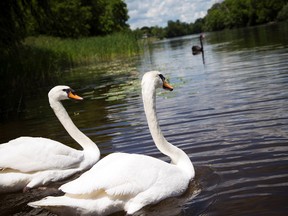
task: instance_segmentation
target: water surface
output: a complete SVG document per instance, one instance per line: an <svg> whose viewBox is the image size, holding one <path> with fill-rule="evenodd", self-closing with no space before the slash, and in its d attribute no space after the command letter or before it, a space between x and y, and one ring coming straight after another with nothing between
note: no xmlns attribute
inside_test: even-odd
<svg viewBox="0 0 288 216"><path fill-rule="evenodd" d="M163 133L170 142L181 148L188 154L196 169L196 177L186 194L179 198L170 200L155 206L149 206L142 211L142 215L280 215L287 215L288 185L288 34L288 24L281 24L213 33L207 33L204 41L205 57L205 64L203 64L201 55L192 56L191 46L199 43L197 35L155 42L151 47L146 46L144 55L138 58L81 68L65 73L62 82L72 87L86 99L82 102L65 101L64 105L75 123L82 131L95 141L104 155L117 151L146 154L166 161L170 161L156 149L149 133L142 105L140 83L142 75L148 70L160 70L174 87L174 92L157 91L157 111ZM49 107L46 94L51 86L47 86L37 90L38 94L33 95L27 103L27 108L21 120L0 123L1 143L22 135L50 137L75 148L80 148L66 133ZM32 209L26 206L27 202L44 196L48 193L57 193L53 189L62 183L50 186L50 191L33 191L27 194L17 193L0 195L0 205L1 215L50 215L45 211Z"/></svg>

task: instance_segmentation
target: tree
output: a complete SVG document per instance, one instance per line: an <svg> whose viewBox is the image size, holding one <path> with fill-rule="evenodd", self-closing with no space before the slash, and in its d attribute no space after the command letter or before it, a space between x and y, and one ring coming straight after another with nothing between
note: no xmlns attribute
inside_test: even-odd
<svg viewBox="0 0 288 216"><path fill-rule="evenodd" d="M224 23L226 28L235 28L246 26L249 21L250 1L251 0L237 0L239 1L231 0L227 0L222 4L226 11L225 15L226 13L225 23Z"/></svg>
<svg viewBox="0 0 288 216"><path fill-rule="evenodd" d="M38 27L37 32L39 33L56 36L63 37L70 37L75 38L83 36L89 36L89 25L87 21L92 18L91 8L87 6L83 6L80 0L65 0L59 1L55 0L51 0L51 11L52 19L46 20L46 24Z"/></svg>
<svg viewBox="0 0 288 216"><path fill-rule="evenodd" d="M213 5L211 9L209 9L207 14L205 18L205 31L214 31L221 30L225 28L225 11L220 3L217 3Z"/></svg>
<svg viewBox="0 0 288 216"><path fill-rule="evenodd" d="M129 25L125 23L127 22L129 17L128 15L128 11L126 3L122 0L82 0L83 5L90 7L92 15L91 19L88 20L89 28L90 35L104 35L125 30L129 28Z"/></svg>
<svg viewBox="0 0 288 216"><path fill-rule="evenodd" d="M153 26L155 27L151 27L151 35L158 38L162 39L166 37L166 32L164 28L157 26Z"/></svg>
<svg viewBox="0 0 288 216"><path fill-rule="evenodd" d="M182 22L178 21L180 20L173 21L169 20L168 23L166 30L166 36L169 38L174 37L181 36L189 34L188 30L189 28L189 24Z"/></svg>
<svg viewBox="0 0 288 216"><path fill-rule="evenodd" d="M16 0L1 0L0 3L0 47L3 49L8 49L11 47L17 46L21 41L27 34L29 28L35 28L31 26L33 26L42 24L45 19L46 21L50 14L49 5L49 0L36 1L30 0L14 1Z"/></svg>
<svg viewBox="0 0 288 216"><path fill-rule="evenodd" d="M203 32L203 28L205 21L206 20L202 18L198 18L195 22L190 24L191 27L189 28L192 30L190 30L192 34L199 33Z"/></svg>
<svg viewBox="0 0 288 216"><path fill-rule="evenodd" d="M227 28L236 28L266 23L270 22L275 21L279 12L288 2L288 0L227 0L222 1L224 2L214 4L209 10L205 18L205 30L209 31L220 30Z"/></svg>
<svg viewBox="0 0 288 216"><path fill-rule="evenodd" d="M280 21L288 20L288 3L287 3L278 14L277 16L277 20Z"/></svg>
<svg viewBox="0 0 288 216"><path fill-rule="evenodd" d="M33 35L42 34L63 37L78 37L87 36L104 35L129 29L127 22L128 18L128 12L126 3L122 0L65 0L61 1L57 0L0 0L0 46L5 48L20 44L21 40L27 36L33 34Z"/></svg>

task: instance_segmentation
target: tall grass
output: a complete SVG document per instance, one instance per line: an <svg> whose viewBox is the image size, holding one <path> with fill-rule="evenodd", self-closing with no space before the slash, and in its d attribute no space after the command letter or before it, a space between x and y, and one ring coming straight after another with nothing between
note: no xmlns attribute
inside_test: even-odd
<svg viewBox="0 0 288 216"><path fill-rule="evenodd" d="M139 45L137 40L135 36L131 33L119 33L115 34L102 37L94 37L75 39L63 39L52 37L47 37L43 36L35 38L36 37L31 37L26 39L25 44L30 46L49 50L61 54L65 54L68 58L71 65L77 65L90 64L95 62L111 60L117 58L121 58L133 56L139 53Z"/></svg>
<svg viewBox="0 0 288 216"><path fill-rule="evenodd" d="M131 57L138 54L140 50L138 42L135 36L131 33L118 33L113 35L102 37L85 38L77 39L63 39L52 37L43 36L37 37L30 37L25 40L23 44L8 50L0 52L0 91L7 94L0 94L0 119L5 115L11 111L21 111L23 106L24 96L30 91L41 86L49 85L56 82L62 71L68 68L80 65L94 64L98 62L109 61L114 59Z"/></svg>

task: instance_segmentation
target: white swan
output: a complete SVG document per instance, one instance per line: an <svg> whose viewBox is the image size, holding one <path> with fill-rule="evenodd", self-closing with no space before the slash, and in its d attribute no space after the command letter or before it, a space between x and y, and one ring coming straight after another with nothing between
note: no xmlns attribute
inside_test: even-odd
<svg viewBox="0 0 288 216"><path fill-rule="evenodd" d="M153 204L170 197L181 195L188 187L189 182L195 175L194 168L188 156L180 149L169 143L164 137L160 129L156 115L155 106L156 88L163 87L172 90L174 89L165 81L164 76L156 71L152 71L145 74L142 81L142 93L145 111L150 131L157 148L163 153L170 157L172 162L168 163L152 157L139 154L113 153L102 159L89 170L76 179L61 186L60 189L66 193L64 196L56 197L50 196L38 201L27 204L33 207L41 207L61 215L107 215L118 211L125 210L128 214L132 214L149 204Z"/></svg>
<svg viewBox="0 0 288 216"><path fill-rule="evenodd" d="M58 118L71 137L82 146L83 150L77 150L69 147L59 142L50 139L38 137L20 137L0 145L0 193L4 193L21 190L26 191L27 189L37 187L66 178L80 171L85 170L91 167L99 160L100 152L96 144L80 131L74 124L60 101L71 98L78 100L83 100L80 96L76 95L70 87L66 86L57 86L52 88L48 94L50 105Z"/></svg>

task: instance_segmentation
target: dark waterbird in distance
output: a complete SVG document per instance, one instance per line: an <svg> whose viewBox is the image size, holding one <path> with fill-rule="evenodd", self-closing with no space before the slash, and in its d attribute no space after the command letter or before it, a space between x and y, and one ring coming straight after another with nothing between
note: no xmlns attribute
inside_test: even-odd
<svg viewBox="0 0 288 216"><path fill-rule="evenodd" d="M202 40L204 39L204 35L202 33L199 37L200 42L201 46L201 47L197 45L192 46L192 54L195 55L200 54L202 52L203 53L204 52L203 48L203 44Z"/></svg>
<svg viewBox="0 0 288 216"><path fill-rule="evenodd" d="M201 53L202 55L202 59L204 65L205 63L205 59L204 54L203 43L202 41L204 38L205 37L204 34L200 34L199 38L201 46L196 45L192 46L192 54L195 55L196 55Z"/></svg>

